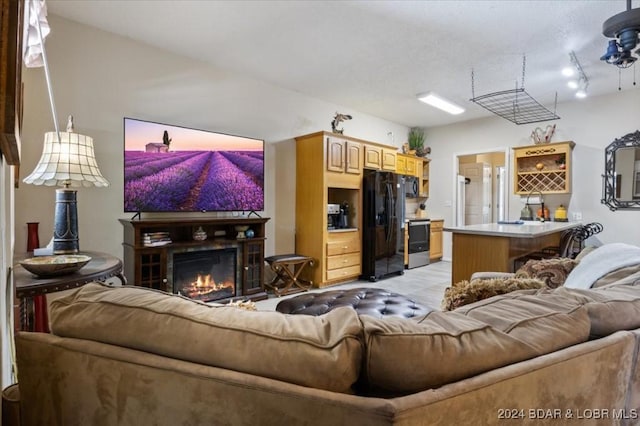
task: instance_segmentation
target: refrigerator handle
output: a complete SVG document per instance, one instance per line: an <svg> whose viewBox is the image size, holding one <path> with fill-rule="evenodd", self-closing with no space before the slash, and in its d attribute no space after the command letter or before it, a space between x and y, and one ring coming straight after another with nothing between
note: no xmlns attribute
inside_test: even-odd
<svg viewBox="0 0 640 426"><path fill-rule="evenodd" d="M388 219L388 224L386 240L387 242L391 242L392 230L392 220L395 215L395 201L393 195L393 191L392 184L387 183L387 188L389 203Z"/></svg>

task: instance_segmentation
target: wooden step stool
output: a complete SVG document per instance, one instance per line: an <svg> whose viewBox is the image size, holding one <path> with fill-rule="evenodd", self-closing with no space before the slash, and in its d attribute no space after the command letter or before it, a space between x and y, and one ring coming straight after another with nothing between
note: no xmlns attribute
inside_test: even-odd
<svg viewBox="0 0 640 426"><path fill-rule="evenodd" d="M313 286L313 282L299 278L300 273L308 266L313 266L313 258L296 254L284 254L264 258L276 275L270 283L265 283L265 286L273 290L276 295L279 296L308 290Z"/></svg>

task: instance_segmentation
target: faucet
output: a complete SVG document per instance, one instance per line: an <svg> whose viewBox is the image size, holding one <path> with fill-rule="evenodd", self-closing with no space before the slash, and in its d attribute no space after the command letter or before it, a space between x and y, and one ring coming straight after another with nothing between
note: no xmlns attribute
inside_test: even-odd
<svg viewBox="0 0 640 426"><path fill-rule="evenodd" d="M539 220L543 222L545 221L545 207L543 197L541 191L537 190L531 190L527 196L526 205L529 205L529 197L535 192L537 192L539 196L540 203L539 203L541 207L541 216L539 219L536 214L536 220Z"/></svg>

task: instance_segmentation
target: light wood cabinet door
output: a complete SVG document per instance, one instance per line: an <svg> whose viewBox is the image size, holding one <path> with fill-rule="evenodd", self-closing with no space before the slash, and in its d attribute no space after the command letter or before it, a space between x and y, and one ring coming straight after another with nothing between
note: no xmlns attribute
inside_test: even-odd
<svg viewBox="0 0 640 426"><path fill-rule="evenodd" d="M408 168L407 167L407 162L408 158L402 155L398 155L396 159L396 173L405 175L409 173L407 173Z"/></svg>
<svg viewBox="0 0 640 426"><path fill-rule="evenodd" d="M430 237L430 260L438 260L442 258L443 252L443 220L431 220Z"/></svg>
<svg viewBox="0 0 640 426"><path fill-rule="evenodd" d="M362 155L361 153L362 149L361 144L356 142L346 141L345 144L345 149L346 163L345 172L353 174L360 174L362 169Z"/></svg>
<svg viewBox="0 0 640 426"><path fill-rule="evenodd" d="M382 150L380 147L365 145L364 148L364 167L378 170L382 168Z"/></svg>
<svg viewBox="0 0 640 426"><path fill-rule="evenodd" d="M412 176L416 176L416 171L417 163L416 159L410 158L405 159L406 162L405 171L403 174ZM401 160L398 156L397 161Z"/></svg>
<svg viewBox="0 0 640 426"><path fill-rule="evenodd" d="M422 166L423 168L423 159L411 155L396 153L396 173L421 178L423 173Z"/></svg>
<svg viewBox="0 0 640 426"><path fill-rule="evenodd" d="M343 172L345 169L346 158L345 149L345 141L330 137L327 137L327 170L335 172Z"/></svg>
<svg viewBox="0 0 640 426"><path fill-rule="evenodd" d="M356 142L344 140L337 138L327 137L327 171L337 172L342 173L359 174L362 168L361 155L361 145Z"/></svg>
<svg viewBox="0 0 640 426"><path fill-rule="evenodd" d="M383 148L382 151L382 170L396 172L396 151L391 150Z"/></svg>

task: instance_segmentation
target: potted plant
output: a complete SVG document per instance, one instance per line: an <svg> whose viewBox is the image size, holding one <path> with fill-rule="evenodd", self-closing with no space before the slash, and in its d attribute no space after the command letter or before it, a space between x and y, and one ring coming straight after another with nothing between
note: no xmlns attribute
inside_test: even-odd
<svg viewBox="0 0 640 426"><path fill-rule="evenodd" d="M414 127L409 130L408 141L410 150L409 153L419 156L425 156L424 143L425 139L424 130L418 127Z"/></svg>

